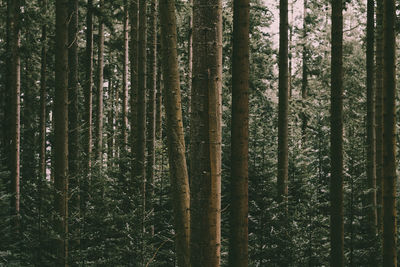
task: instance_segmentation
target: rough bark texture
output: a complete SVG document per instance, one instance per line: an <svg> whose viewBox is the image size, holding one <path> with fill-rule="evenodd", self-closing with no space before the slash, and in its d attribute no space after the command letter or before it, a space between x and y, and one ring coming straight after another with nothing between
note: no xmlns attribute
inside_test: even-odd
<svg viewBox="0 0 400 267"><path fill-rule="evenodd" d="M86 60L85 65L86 79L84 84L85 106L85 122L84 145L85 159L84 176L88 179L90 178L92 161L92 96L93 74L93 5L92 0L88 0L87 5L86 28Z"/></svg>
<svg viewBox="0 0 400 267"><path fill-rule="evenodd" d="M67 266L68 252L68 187L68 0L56 0L56 45L55 49L56 53L55 60L55 105L54 109L55 115L55 145L54 149L55 163L55 175L54 180L55 194L54 198L55 204L55 211L57 216L55 220L55 229L58 236L56 243L56 260L55 265L60 266Z"/></svg>
<svg viewBox="0 0 400 267"><path fill-rule="evenodd" d="M147 188L146 192L148 192L147 203L148 203L147 208L150 214L150 231L151 235L154 235L153 209L154 187L155 150L156 110L156 97L157 67L156 63L157 49L157 0L152 0L150 3L150 9L148 31L148 56L147 67L148 72L147 79L148 97L147 130L147 153L146 172Z"/></svg>
<svg viewBox="0 0 400 267"><path fill-rule="evenodd" d="M99 17L98 48L98 60L97 93L97 111L96 132L97 130L96 136L97 140L96 141L96 150L98 163L100 168L102 164L103 144L103 94L104 76L103 78L104 70L104 16L103 12L104 0L100 0L100 13Z"/></svg>
<svg viewBox="0 0 400 267"><path fill-rule="evenodd" d="M303 5L303 39L302 64L302 75L301 92L303 103L302 107L305 109L305 102L308 96L308 73L307 58L308 54L307 43L308 28L307 21L307 10L308 4L307 0L304 0ZM302 143L304 144L306 140L306 136L307 124L308 122L307 117L304 111L303 111L301 117L302 115Z"/></svg>
<svg viewBox="0 0 400 267"><path fill-rule="evenodd" d="M397 241L396 200L396 134L396 36L395 29L396 21L395 0L384 0L383 25L383 77L384 99L384 126L383 149L384 154L383 165L383 266L397 266L397 253L396 249Z"/></svg>
<svg viewBox="0 0 400 267"><path fill-rule="evenodd" d="M344 266L344 250L343 252L344 240L343 209L343 58L343 18L342 14L343 8L343 1L335 0L332 3L332 29L331 36L332 40L331 61L331 135L330 139L331 145L331 168L330 191L331 210L330 221L330 238L331 250L330 254L331 260L331 266Z"/></svg>
<svg viewBox="0 0 400 267"><path fill-rule="evenodd" d="M374 0L368 0L367 11L367 49L366 53L367 75L367 178L369 194L368 195L368 217L369 235L371 239L375 238L377 227L376 198L376 164L375 127L375 105L374 99L375 95L374 86Z"/></svg>
<svg viewBox="0 0 400 267"><path fill-rule="evenodd" d="M162 58L162 64L164 76L165 101L167 125L168 150L170 170L170 177L172 189L172 199L174 211L174 226L176 233L175 243L178 261L178 266L185 267L190 265L190 198L188 174L185 155L185 145L182 118L181 102L180 81L178 65L177 46L176 18L175 13L175 1L169 0L160 0L160 14L161 36Z"/></svg>
<svg viewBox="0 0 400 267"><path fill-rule="evenodd" d="M288 180L288 74L288 4L288 0L280 0L280 29L279 52L279 102L278 125L278 168L277 189L278 197L277 195L278 202L284 204L284 209L287 210Z"/></svg>
<svg viewBox="0 0 400 267"><path fill-rule="evenodd" d="M197 26L193 28L193 80L191 100L191 127L190 131L191 145L190 158L191 194L191 252L191 266L207 266L212 267L220 265L221 230L220 226L221 220L221 122L222 118L221 105L222 49L222 20L221 1L201 0L194 0L193 11L193 24Z"/></svg>
<svg viewBox="0 0 400 267"><path fill-rule="evenodd" d="M158 64L157 79L157 84L156 103L156 137L158 140L162 138L162 87L162 83L161 64Z"/></svg>
<svg viewBox="0 0 400 267"><path fill-rule="evenodd" d="M11 214L17 216L16 218L18 218L20 209L20 95L21 91L20 78L20 27L19 23L20 11L20 0L9 0L7 3L7 34L7 51L8 53L7 64L9 68L7 72L7 94L10 100L10 103L6 104L6 119L8 116L8 123L7 127L8 131L7 138L9 160L7 161L10 174L12 199L11 197ZM15 225L18 227L18 219Z"/></svg>
<svg viewBox="0 0 400 267"><path fill-rule="evenodd" d="M233 28L232 85L232 113L231 136L231 190L230 229L229 252L229 266L236 267L248 266L248 164L249 120L249 11L250 7L249 0L234 0Z"/></svg>
<svg viewBox="0 0 400 267"><path fill-rule="evenodd" d="M376 143L376 168L377 208L378 230L381 234L383 226L382 220L383 216L382 203L383 205L383 0L377 0L376 15L376 76L375 113L376 119L375 123Z"/></svg>

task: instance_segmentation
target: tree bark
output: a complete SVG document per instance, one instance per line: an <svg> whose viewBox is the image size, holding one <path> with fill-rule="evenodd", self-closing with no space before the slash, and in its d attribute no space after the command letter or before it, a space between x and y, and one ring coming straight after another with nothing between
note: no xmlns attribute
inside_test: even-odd
<svg viewBox="0 0 400 267"><path fill-rule="evenodd" d="M103 83L104 78L103 73L104 75L104 16L103 12L104 0L100 0L100 13L98 19L99 19L98 46L98 65L97 98L97 117L96 126L97 134L96 132L97 138L96 147L97 159L100 170L102 165L103 147L103 89L104 81Z"/></svg>
<svg viewBox="0 0 400 267"><path fill-rule="evenodd" d="M368 216L369 234L372 241L375 238L377 227L376 198L376 162L375 127L375 105L374 99L375 95L374 86L374 7L374 0L368 0L367 9L367 49L366 53L367 75L367 147L367 176L369 193L368 194Z"/></svg>
<svg viewBox="0 0 400 267"><path fill-rule="evenodd" d="M158 64L157 79L157 84L156 103L156 138L158 139L162 139L162 79L161 68L161 64Z"/></svg>
<svg viewBox="0 0 400 267"><path fill-rule="evenodd" d="M376 187L377 191L376 195L377 199L377 209L378 231L381 233L383 229L383 211L382 207L383 203L383 0L377 0L376 15L376 70L375 68L376 76L376 80L375 109L375 114L376 122L375 120L376 143Z"/></svg>
<svg viewBox="0 0 400 267"><path fill-rule="evenodd" d="M344 266L344 250L343 252L344 240L343 209L343 58L343 18L342 14L343 8L343 1L335 0L332 3L332 29L331 36L332 40L331 61L331 135L330 139L331 145L331 168L330 191L331 210L330 221L331 266Z"/></svg>
<svg viewBox="0 0 400 267"><path fill-rule="evenodd" d="M277 183L278 203L283 203L285 211L287 211L288 180L288 74L288 4L288 0L280 0L280 23L279 60L279 102L278 125L278 174Z"/></svg>
<svg viewBox="0 0 400 267"><path fill-rule="evenodd" d="M124 0L124 23L123 27L124 37L124 43L123 66L123 81L122 88L123 86L122 99L122 143L121 150L123 157L127 156L126 151L128 143L128 102L129 98L128 93L128 79L129 57L129 28L128 30L129 24L129 8L127 0Z"/></svg>
<svg viewBox="0 0 400 267"><path fill-rule="evenodd" d="M306 139L307 121L307 117L305 113L305 102L308 96L308 76L307 55L308 57L307 40L308 31L307 22L307 12L308 4L307 0L304 0L303 5L303 40L302 63L302 77L301 92L303 103L302 108L303 106L302 119L302 142L304 146Z"/></svg>
<svg viewBox="0 0 400 267"><path fill-rule="evenodd" d="M91 175L92 157L92 98L93 72L93 4L92 0L88 0L87 4L86 27L86 60L85 65L86 79L84 84L85 88L84 94L85 96L85 138L84 142L85 148L85 158L84 177L89 180Z"/></svg>
<svg viewBox="0 0 400 267"><path fill-rule="evenodd" d="M215 267L220 265L221 230L220 226L221 220L221 122L222 118L221 103L222 69L222 12L221 1L201 0L194 0L193 11L193 56L193 80L191 100L191 127L190 131L191 147L190 151L191 201L191 252L191 263L192 267L201 266Z"/></svg>
<svg viewBox="0 0 400 267"><path fill-rule="evenodd" d="M229 251L229 266L237 267L248 266L248 164L249 120L249 18L249 13L250 5L249 0L234 0L233 28L232 83L232 113L231 136L231 207Z"/></svg>
<svg viewBox="0 0 400 267"><path fill-rule="evenodd" d="M41 41L42 45L41 58L41 63L40 86L40 114L39 118L40 120L39 124L40 132L39 141L40 145L39 158L39 171L41 181L46 177L46 120L47 116L46 105L47 101L46 97L47 93L46 91L47 71L47 44L46 46L47 38L47 28L46 23L42 23L42 32ZM47 14L47 0L40 0L43 12L43 14Z"/></svg>
<svg viewBox="0 0 400 267"><path fill-rule="evenodd" d="M396 208L396 182L397 178L396 173L396 86L396 34L395 30L396 22L396 9L394 0L384 0L383 8L383 72L384 104L384 126L383 149L384 158L383 161L383 266L397 266L397 231Z"/></svg>
<svg viewBox="0 0 400 267"><path fill-rule="evenodd" d="M55 211L57 215L55 229L58 236L56 244L56 260L55 265L60 266L68 266L68 176L68 0L56 0L56 23L55 72L55 142L55 178L54 176L55 194L54 198L55 204Z"/></svg>
<svg viewBox="0 0 400 267"><path fill-rule="evenodd" d="M182 118L180 83L177 49L177 38L175 8L175 2L171 0L160 0L160 14L161 36L162 58L162 65L164 76L164 89L167 125L168 150L170 170L170 177L172 189L172 199L174 211L174 226L176 233L175 243L178 261L178 265L183 267L190 266L190 198L188 174L186 162L184 134Z"/></svg>
<svg viewBox="0 0 400 267"><path fill-rule="evenodd" d="M9 0L7 3L7 53L8 51L7 64L8 68L7 73L7 93L11 103L6 104L6 117L9 121L7 126L8 130L7 139L9 160L8 161L8 169L10 173L11 187L11 214L16 216L16 229L19 229L20 197L20 98L21 90L20 71L21 67L20 56L20 0Z"/></svg>
<svg viewBox="0 0 400 267"><path fill-rule="evenodd" d="M146 192L148 192L147 203L148 203L147 208L151 214L150 223L151 224L150 229L151 235L154 235L154 228L153 215L154 215L152 202L154 197L154 179L155 157L156 112L156 98L157 66L156 62L157 54L157 0L152 0L150 3L150 9L148 31L148 45L149 49L147 65L148 69L147 82L148 94L149 100L148 98L147 139L147 168L146 172L147 188Z"/></svg>

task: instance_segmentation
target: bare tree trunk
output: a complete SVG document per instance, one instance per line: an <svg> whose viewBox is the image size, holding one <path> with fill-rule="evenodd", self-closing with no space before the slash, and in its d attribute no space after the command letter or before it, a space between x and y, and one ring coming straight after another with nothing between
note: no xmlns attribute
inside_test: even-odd
<svg viewBox="0 0 400 267"><path fill-rule="evenodd" d="M383 0L377 0L376 15L376 70L375 68L376 76L376 83L375 106L375 114L376 122L375 120L376 144L376 185L377 191L376 195L377 199L377 209L378 231L381 233L383 229L383 211L382 207L383 203Z"/></svg>
<svg viewBox="0 0 400 267"><path fill-rule="evenodd" d="M233 28L232 83L232 113L231 136L231 197L229 255L229 266L237 267L248 266L248 175L249 109L249 13L250 5L249 0L234 0Z"/></svg>
<svg viewBox="0 0 400 267"><path fill-rule="evenodd" d="M20 0L9 0L7 3L7 50L8 54L7 61L8 70L7 73L7 91L10 101L7 105L6 112L7 110L6 118L8 117L9 122L7 127L9 132L7 136L8 152L9 159L8 161L10 174L12 198L11 199L11 214L15 216L16 219L15 224L17 231L19 228L20 201L20 97L21 91L20 70L21 66L20 57Z"/></svg>
<svg viewBox="0 0 400 267"><path fill-rule="evenodd" d="M131 84L131 97L130 101L131 111L131 115L130 119L131 125L131 147L132 159L131 180L134 181L136 180L136 153L137 125L137 105L138 101L137 97L138 91L138 6L139 0L130 0L130 11L129 15L130 23L130 50L129 57L130 55L131 73L131 78L130 76Z"/></svg>
<svg viewBox="0 0 400 267"><path fill-rule="evenodd" d="M396 171L396 84L396 34L395 30L396 22L396 9L394 0L384 0L383 8L383 66L384 110L384 124L383 153L384 157L383 162L383 266L397 266L397 231L396 208L396 182L397 178Z"/></svg>
<svg viewBox="0 0 400 267"><path fill-rule="evenodd" d="M287 213L288 178L288 74L288 4L288 0L280 0L280 26L279 57L279 102L278 125L278 169L277 190L278 194L277 198L279 203L285 204L283 206Z"/></svg>
<svg viewBox="0 0 400 267"><path fill-rule="evenodd" d="M188 175L185 154L185 144L182 118L181 99L179 69L178 63L177 48L176 18L175 13L175 2L170 0L160 0L160 13L162 60L162 64L164 76L165 101L167 125L168 150L170 169L170 177L172 189L172 199L174 211L174 226L176 233L175 243L178 261L178 265L183 267L190 266L190 197Z"/></svg>
<svg viewBox="0 0 400 267"><path fill-rule="evenodd" d="M162 139L162 81L161 64L158 64L157 79L157 84L156 103L156 138L158 139Z"/></svg>
<svg viewBox="0 0 400 267"><path fill-rule="evenodd" d="M147 168L146 172L147 188L146 192L148 192L147 203L147 208L150 214L150 230L152 237L154 234L153 208L154 188L154 179L155 157L155 147L156 113L156 97L157 67L156 63L157 53L157 0L152 0L150 3L150 9L148 31L148 45L149 49L147 65L148 67L147 83L149 102L148 101L147 138Z"/></svg>
<svg viewBox="0 0 400 267"><path fill-rule="evenodd" d="M344 266L344 253L343 249L344 245L343 204L343 58L343 18L342 13L343 9L343 5L342 1L332 1L332 26L331 77L331 166L330 196L331 206L330 236L331 250L331 266Z"/></svg>
<svg viewBox="0 0 400 267"><path fill-rule="evenodd" d="M123 157L127 156L126 151L128 143L128 99L129 101L128 92L128 79L129 57L129 28L128 30L129 24L129 8L127 0L124 0L124 23L123 27L124 37L123 72L123 81L122 88L123 86L122 99L122 145L121 150Z"/></svg>
<svg viewBox="0 0 400 267"><path fill-rule="evenodd" d="M368 197L368 213L369 235L372 241L375 237L377 228L376 195L376 162L375 127L375 104L374 100L375 96L374 85L374 7L374 0L368 0L367 11L367 49L366 53L367 63L367 131L367 170L368 190L370 190Z"/></svg>
<svg viewBox="0 0 400 267"><path fill-rule="evenodd" d="M56 245L56 260L55 265L60 266L68 266L68 0L56 0L56 45L55 49L56 53L55 60L55 106L54 110L55 114L55 178L55 194L54 198L55 204L55 211L57 215L55 228L58 235Z"/></svg>
<svg viewBox="0 0 400 267"><path fill-rule="evenodd" d="M40 117L39 115L40 121L40 137L39 135L40 142L39 161L40 179L46 178L46 120L47 116L46 107L46 98L47 92L46 94L47 68L47 48L46 44L47 40L47 30L46 23L43 23L42 28L42 32L41 41L42 45L41 58L41 63L40 86ZM47 0L39 0L41 5L43 14L47 14Z"/></svg>
<svg viewBox="0 0 400 267"><path fill-rule="evenodd" d="M221 127L222 113L221 109L222 63L222 12L221 1L201 0L194 0L193 11L193 56L193 83L191 99L190 159L191 193L191 252L191 266L204 266L215 267L220 265L221 231L220 225L221 221Z"/></svg>
<svg viewBox="0 0 400 267"><path fill-rule="evenodd" d="M303 41L302 62L302 78L301 91L303 103L303 109L305 109L305 103L304 103L308 96L308 76L307 55L308 57L307 40L308 31L307 22L307 12L308 4L307 0L304 0L303 5ZM307 122L307 118L305 112L303 111L301 117L302 115L302 141L304 145L306 138Z"/></svg>
<svg viewBox="0 0 400 267"><path fill-rule="evenodd" d="M103 87L104 81L103 83L104 77L103 78L104 70L104 16L103 12L104 0L100 0L100 6L99 25L99 29L98 36L99 34L98 43L98 68L97 99L97 119L96 124L97 135L96 150L99 167L101 169L102 164L103 148Z"/></svg>

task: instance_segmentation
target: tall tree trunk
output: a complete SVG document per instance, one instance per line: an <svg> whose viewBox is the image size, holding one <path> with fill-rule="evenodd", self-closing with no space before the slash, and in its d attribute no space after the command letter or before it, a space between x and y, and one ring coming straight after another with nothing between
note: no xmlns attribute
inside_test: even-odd
<svg viewBox="0 0 400 267"><path fill-rule="evenodd" d="M56 22L55 73L55 105L54 109L55 115L55 178L55 194L54 198L55 204L55 211L57 215L55 228L57 233L56 252L56 266L68 266L68 193L68 104L68 0L56 0Z"/></svg>
<svg viewBox="0 0 400 267"><path fill-rule="evenodd" d="M69 136L68 152L69 157L68 161L69 165L69 177L72 189L78 186L79 156L79 136L80 132L79 129L78 88L78 43L77 39L78 29L78 0L69 1L69 19L70 17L68 32L68 43L69 47L68 52L68 63L69 71L68 82L69 90L68 88L69 110L68 108Z"/></svg>
<svg viewBox="0 0 400 267"><path fill-rule="evenodd" d="M122 88L123 86L122 99L122 144L121 148L122 156L126 158L126 151L128 143L128 99L129 101L128 92L128 79L129 57L129 28L128 30L129 24L129 8L127 0L124 0L124 19L123 23L124 41L123 67L123 81ZM124 165L122 169L126 168Z"/></svg>
<svg viewBox="0 0 400 267"><path fill-rule="evenodd" d="M304 111L305 107L305 100L307 99L308 95L308 77L307 56L308 56L307 41L308 30L307 23L307 12L308 4L307 0L304 0L303 5L303 41L302 62L302 77L301 92L303 103L302 108L303 106L302 119L302 142L304 146L306 139L307 121L307 117Z"/></svg>
<svg viewBox="0 0 400 267"><path fill-rule="evenodd" d="M396 182L397 178L396 173L396 86L396 34L395 30L396 22L396 9L394 0L384 0L383 23L383 66L384 110L384 126L383 149L384 158L383 161L383 266L397 266L397 232L396 209Z"/></svg>
<svg viewBox="0 0 400 267"><path fill-rule="evenodd" d="M233 62L232 69L232 113L231 136L231 201L229 253L229 266L248 266L248 157L249 125L249 13L250 5L249 0L234 0L233 28L233 53L232 58Z"/></svg>
<svg viewBox="0 0 400 267"><path fill-rule="evenodd" d="M46 177L46 120L47 116L46 107L46 102L47 104L46 98L47 92L46 94L47 68L47 44L46 46L47 38L47 30L46 23L42 23L42 32L41 41L42 45L41 58L41 63L40 86L40 114L39 118L40 120L39 124L40 124L39 144L40 148L39 155L39 172L41 180ZM47 0L39 0L41 5L43 14L47 14Z"/></svg>
<svg viewBox="0 0 400 267"><path fill-rule="evenodd" d="M164 75L165 101L167 125L168 150L170 169L170 177L172 189L172 198L174 213L174 226L176 233L175 243L178 261L178 265L183 267L190 266L190 198L188 174L185 155L185 146L182 116L179 68L178 64L177 47L176 17L175 14L175 1L169 0L160 0L160 14L161 36L162 60L162 66Z"/></svg>
<svg viewBox="0 0 400 267"><path fill-rule="evenodd" d="M8 51L7 64L8 68L7 75L7 93L11 103L6 104L6 117L9 121L7 126L9 133L7 136L8 152L9 159L8 161L8 169L10 174L12 199L11 197L11 214L17 217L16 226L18 230L18 220L20 209L20 93L21 89L20 80L20 17L20 0L8 0L7 5L7 53Z"/></svg>
<svg viewBox="0 0 400 267"><path fill-rule="evenodd" d="M279 102L278 125L278 177L277 181L278 203L284 203L284 209L287 210L288 180L288 0L280 0L280 23L279 60Z"/></svg>
<svg viewBox="0 0 400 267"><path fill-rule="evenodd" d="M156 138L158 139L162 139L162 81L161 64L158 64L157 79L157 84L156 103Z"/></svg>
<svg viewBox="0 0 400 267"><path fill-rule="evenodd" d="M155 141L156 119L156 98L157 66L156 62L157 54L157 0L152 0L150 3L150 9L148 30L148 45L149 49L147 65L148 67L147 83L149 102L148 101L147 138L147 168L146 172L147 188L146 192L148 192L147 203L148 203L147 208L151 214L150 219L151 223L150 230L151 234L154 235L154 228L153 215L154 215L152 202L154 197L154 179L155 157Z"/></svg>
<svg viewBox="0 0 400 267"><path fill-rule="evenodd" d="M376 164L375 127L375 105L374 99L375 95L374 88L374 7L375 9L374 0L368 0L367 9L367 49L366 53L367 63L367 171L368 189L370 193L368 195L368 207L369 205L368 213L369 235L372 240L375 238L377 227L376 198Z"/></svg>
<svg viewBox="0 0 400 267"><path fill-rule="evenodd" d="M331 74L331 138L331 169L330 190L331 212L330 224L331 266L344 266L344 250L343 252L344 238L343 211L343 58L343 18L342 13L343 9L343 5L342 1L332 1L332 27Z"/></svg>
<svg viewBox="0 0 400 267"><path fill-rule="evenodd" d="M377 0L376 17L376 69L375 67L376 75L376 83L375 106L376 109L375 114L376 122L375 120L376 144L376 185L377 191L376 195L377 199L377 210L378 230L381 234L383 227L383 211L382 207L383 203L383 0Z"/></svg>
<svg viewBox="0 0 400 267"><path fill-rule="evenodd" d="M189 8L189 19L188 17L189 22L188 37L188 52L187 50L188 56L188 61L187 80L188 95L187 112L188 116L190 116L191 110L191 94L192 88L193 58L193 0L188 0ZM190 121L189 121L187 129L190 131Z"/></svg>
<svg viewBox="0 0 400 267"><path fill-rule="evenodd" d="M85 98L85 135L84 133L85 138L84 143L85 149L85 158L84 177L89 180L91 175L92 157L92 96L93 74L93 4L92 0L88 0L87 4L86 27L86 57L85 68L86 79L84 84L85 88L84 92Z"/></svg>
<svg viewBox="0 0 400 267"><path fill-rule="evenodd" d="M96 151L97 155L96 155L99 166L100 169L102 165L103 143L103 87L104 81L103 83L104 65L104 13L103 15L104 9L104 0L100 0L100 13L98 19L99 19L98 46L98 65L97 98L97 112L96 131L97 129Z"/></svg>
<svg viewBox="0 0 400 267"><path fill-rule="evenodd" d="M191 100L191 127L190 131L191 145L190 153L191 199L191 252L191 263L192 267L201 266L215 267L220 265L221 230L220 226L221 220L221 122L222 118L221 105L222 67L222 12L221 1L201 0L194 0L193 11L193 56L193 82Z"/></svg>

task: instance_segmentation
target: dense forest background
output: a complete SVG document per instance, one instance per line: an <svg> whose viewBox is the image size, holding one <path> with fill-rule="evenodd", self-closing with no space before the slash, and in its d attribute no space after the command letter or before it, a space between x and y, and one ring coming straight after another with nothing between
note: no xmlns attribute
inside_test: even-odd
<svg viewBox="0 0 400 267"><path fill-rule="evenodd" d="M331 86L333 59L342 55L332 54L331 1L303 0L286 1L287 36L287 84L282 77L282 46L279 42L279 17L286 2L250 0L248 31L248 65L248 119L248 154L241 159L249 163L244 178L248 183L248 195L234 195L231 170L238 162L232 154L231 130L240 126L240 117L232 119L232 87L242 73L234 67L234 4L248 6L245 1L165 1L91 0L85 1L37 0L2 0L0 6L0 156L0 266L189 266L179 239L183 234L173 224L180 220L188 222L189 206L176 207L177 199L188 199L190 181L192 224L200 228L214 225L202 225L203 200L212 202L212 195L201 195L208 184L196 181L196 171L201 170L203 152L196 145L209 126L192 114L201 114L201 79L201 57L213 57L212 50L198 54L201 48L221 41L222 65L208 65L208 76L214 75L214 67L222 72L220 78L222 121L211 135L222 142L216 148L217 168L211 181L217 181L220 174L221 197L215 197L217 222L220 215L220 236L215 237L218 249L214 263L202 265L208 255L195 239L191 254L192 266L350 266L380 266L382 259L383 221L383 172L391 166L394 171L391 187L394 205L398 200L395 182L399 166L395 158L384 158L376 142L385 142L381 129L391 114L381 106L391 107L396 128L397 100L386 91L385 105L379 106L378 91L391 86L378 78L393 65L383 68L383 51L394 52L386 57L395 59L395 49L382 49L383 15L394 9L394 1L347 1L343 3L342 84L342 150L342 192L342 199L332 199L332 161L340 158L332 157ZM248 207L245 240L235 240L247 249L236 251L238 255L245 255L246 260L235 264L232 259L234 223L232 207L241 196ZM331 201L342 201L342 262L332 260ZM213 15L222 19L222 40L213 40ZM282 162L281 133L281 125L286 125L286 166ZM280 120L283 90L287 93L286 123ZM211 29L211 40L200 40L198 31ZM396 246L397 228L390 233L393 238L394 260L399 252ZM68 21L68 31L56 23L56 14L59 21ZM392 147L394 155L399 151L398 134ZM172 35L175 25L177 32L175 44ZM367 54L373 58L367 69ZM392 266L393 261L384 261L384 266ZM168 23L175 13L177 22ZM174 48L178 61L174 64ZM9 147L17 143L17 150ZM181 166L182 154L186 160Z"/></svg>

